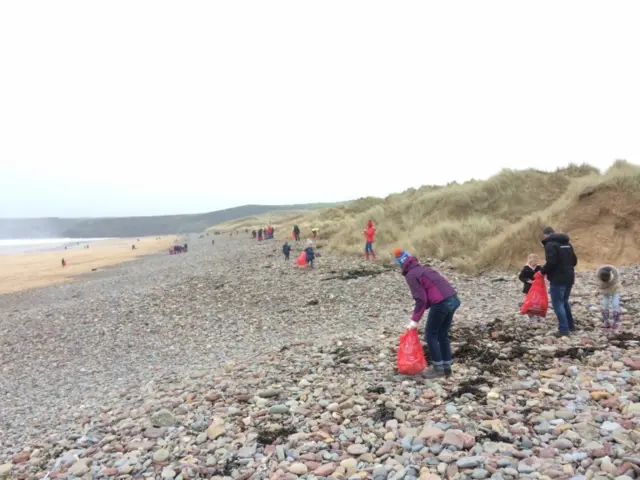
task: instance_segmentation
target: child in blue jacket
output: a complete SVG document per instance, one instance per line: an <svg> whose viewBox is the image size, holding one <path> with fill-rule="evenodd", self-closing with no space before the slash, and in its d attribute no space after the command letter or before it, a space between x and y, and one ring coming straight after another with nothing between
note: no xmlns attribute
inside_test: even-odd
<svg viewBox="0 0 640 480"><path fill-rule="evenodd" d="M285 257L285 260L289 260L290 257L291 247L288 243L287 241L286 241L282 248L283 253Z"/></svg>
<svg viewBox="0 0 640 480"><path fill-rule="evenodd" d="M314 264L315 254L313 248L313 243L311 239L307 239L307 248L305 249L307 266L311 267L309 268L314 268Z"/></svg>

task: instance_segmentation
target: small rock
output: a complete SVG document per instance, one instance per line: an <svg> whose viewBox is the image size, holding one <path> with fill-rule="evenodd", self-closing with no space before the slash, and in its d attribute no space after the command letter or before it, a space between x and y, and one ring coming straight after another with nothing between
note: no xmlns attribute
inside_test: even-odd
<svg viewBox="0 0 640 480"><path fill-rule="evenodd" d="M347 449L347 453L348 453L355 456L362 455L368 452L369 448L365 445L361 444L352 444L354 445L350 445Z"/></svg>
<svg viewBox="0 0 640 480"><path fill-rule="evenodd" d="M89 459L81 459L76 462L69 468L68 473L76 477L81 477L87 474L90 470L88 465Z"/></svg>
<svg viewBox="0 0 640 480"><path fill-rule="evenodd" d="M551 446L560 450L565 450L570 449L574 447L573 443L569 440L565 438L560 438L552 443Z"/></svg>
<svg viewBox="0 0 640 480"><path fill-rule="evenodd" d="M13 464L11 462L0 465L0 478L3 477L8 477L11 473L13 468Z"/></svg>
<svg viewBox="0 0 640 480"><path fill-rule="evenodd" d="M474 469L471 475L472 479L482 479L486 478L490 475L488 471L483 469L477 468L479 469Z"/></svg>
<svg viewBox="0 0 640 480"><path fill-rule="evenodd" d="M318 476L322 477L326 477L332 474L336 469L336 465L333 463L327 463L329 464L322 465L315 469L313 473Z"/></svg>
<svg viewBox="0 0 640 480"><path fill-rule="evenodd" d="M207 432L207 436L210 440L214 440L225 434L225 430L224 426L220 425L213 424L208 427Z"/></svg>
<svg viewBox="0 0 640 480"><path fill-rule="evenodd" d="M175 478L176 474L176 472L172 469L170 467L167 467L163 468L161 475L163 479L171 479Z"/></svg>
<svg viewBox="0 0 640 480"><path fill-rule="evenodd" d="M281 390L277 389L267 389L269 390L265 390L258 392L258 396L262 398L272 398L277 396L281 394Z"/></svg>
<svg viewBox="0 0 640 480"><path fill-rule="evenodd" d="M343 460L340 465L342 467L346 470L348 471L356 468L357 466L358 461L356 459L352 458L348 458L348 459Z"/></svg>
<svg viewBox="0 0 640 480"><path fill-rule="evenodd" d="M462 449L464 446L464 439L451 430L445 432L442 444L454 446L459 449Z"/></svg>
<svg viewBox="0 0 640 480"><path fill-rule="evenodd" d="M470 457L462 457L456 462L456 466L463 469L468 469L477 467L483 463L486 457L478 456L472 456Z"/></svg>
<svg viewBox="0 0 640 480"><path fill-rule="evenodd" d="M307 474L308 470L307 466L305 464L298 462L292 464L289 468L289 472L290 472L297 475L303 475Z"/></svg>
<svg viewBox="0 0 640 480"><path fill-rule="evenodd" d="M167 427L174 426L176 422L173 414L169 411L165 409L156 412L152 415L151 420L153 426L158 427Z"/></svg>
<svg viewBox="0 0 640 480"><path fill-rule="evenodd" d="M153 461L157 463L161 463L167 461L170 455L169 451L165 449L161 449L154 452L153 457Z"/></svg>
<svg viewBox="0 0 640 480"><path fill-rule="evenodd" d="M570 421L576 417L576 413L574 411L568 410L559 410L555 412L555 416L566 421Z"/></svg>
<svg viewBox="0 0 640 480"><path fill-rule="evenodd" d="M445 433L442 429L434 427L425 426L419 435L421 438L425 439L430 442L433 441L439 441L444 437Z"/></svg>
<svg viewBox="0 0 640 480"><path fill-rule="evenodd" d="M285 414L289 413L289 409L290 408L285 405L275 405L270 408L270 413L275 414Z"/></svg>

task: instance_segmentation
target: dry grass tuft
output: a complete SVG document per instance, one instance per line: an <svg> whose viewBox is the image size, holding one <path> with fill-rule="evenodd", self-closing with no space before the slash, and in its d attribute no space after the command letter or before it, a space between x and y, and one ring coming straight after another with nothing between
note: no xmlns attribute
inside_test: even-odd
<svg viewBox="0 0 640 480"><path fill-rule="evenodd" d="M383 257L390 257L392 248L401 247L420 257L434 257L452 262L464 270L476 272L495 267L520 268L529 253L541 253L540 236L542 228L549 225L570 235L579 257L581 268L591 268L600 263L624 264L637 261L640 248L640 167L624 161L618 161L604 173L588 165L571 165L551 173L534 170L506 170L485 181L471 181L461 184L453 183L443 187L426 186L381 198L363 198L340 207L310 212L280 212L218 225L213 229L223 231L259 228L272 221L278 231L288 234L296 222L307 236L312 228L320 228L319 240L327 250L343 253L362 254L364 245L362 231L368 219L375 221L377 232L375 248Z"/></svg>

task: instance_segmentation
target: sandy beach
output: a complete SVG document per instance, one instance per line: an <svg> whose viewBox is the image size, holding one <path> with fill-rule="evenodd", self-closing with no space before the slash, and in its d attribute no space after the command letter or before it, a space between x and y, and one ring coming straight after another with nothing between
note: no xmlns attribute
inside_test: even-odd
<svg viewBox="0 0 640 480"><path fill-rule="evenodd" d="M61 250L0 255L0 294L20 291L32 288L45 286L67 281L79 275L88 273L101 268L129 261L142 256L166 250L175 240L176 236L164 236L160 237L110 239L91 243L89 248L75 248L67 250ZM62 257L67 262L67 266L63 268L61 264ZM132 245L136 245L136 250L131 249Z"/></svg>

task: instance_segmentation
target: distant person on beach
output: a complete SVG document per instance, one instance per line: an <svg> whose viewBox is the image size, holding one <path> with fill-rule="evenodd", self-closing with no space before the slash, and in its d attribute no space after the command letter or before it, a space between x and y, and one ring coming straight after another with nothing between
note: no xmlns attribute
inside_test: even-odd
<svg viewBox="0 0 640 480"><path fill-rule="evenodd" d="M256 240L257 234L256 230L252 230L252 237L254 240L255 238Z"/></svg>
<svg viewBox="0 0 640 480"><path fill-rule="evenodd" d="M374 261L376 259L376 255L373 249L374 238L376 230L371 220L369 220L367 224L367 228L363 232L365 235L365 259L368 260L370 255Z"/></svg>
<svg viewBox="0 0 640 480"><path fill-rule="evenodd" d="M599 291L602 297L602 327L617 329L620 327L621 312L620 307L620 289L621 285L619 272L616 267L609 265L603 265L598 268L596 273Z"/></svg>
<svg viewBox="0 0 640 480"><path fill-rule="evenodd" d="M432 268L421 265L415 257L400 249L395 249L394 253L397 263L401 265L402 274L405 278L415 302L413 313L406 329L416 329L425 311L429 309L424 335L432 370L423 375L430 378L451 375L452 356L449 335L455 313L461 303L453 286L438 272Z"/></svg>
<svg viewBox="0 0 640 480"><path fill-rule="evenodd" d="M66 267L66 262L64 258L62 258L61 263L61 264L63 268Z"/></svg>
<svg viewBox="0 0 640 480"><path fill-rule="evenodd" d="M212 239L212 246L214 246L215 242L216 241Z"/></svg>
<svg viewBox="0 0 640 480"><path fill-rule="evenodd" d="M530 254L528 257L527 262L521 271L518 278L523 284L523 293L526 295L529 291L533 282L535 273L539 272L542 268L539 264L539 259L538 255L534 254ZM538 321L543 319L537 316L529 315L529 319L532 321Z"/></svg>
<svg viewBox="0 0 640 480"><path fill-rule="evenodd" d="M291 247L289 243L286 240L282 248L282 249L285 259L285 260L289 260L290 258Z"/></svg>
<svg viewBox="0 0 640 480"><path fill-rule="evenodd" d="M300 242L300 236L301 232L299 227L296 223L296 225L294 225L293 230L294 238L296 242Z"/></svg>
<svg viewBox="0 0 640 480"><path fill-rule="evenodd" d="M188 247L188 246L186 242L183 247L183 250L186 254Z"/></svg>
<svg viewBox="0 0 640 480"><path fill-rule="evenodd" d="M543 231L543 238L542 242L545 252L545 263L540 272L546 276L550 284L550 293L552 306L558 320L558 330L553 336L564 337L576 330L569 301L571 291L575 281L575 268L577 264L577 257L567 235L562 233L557 233L550 227L546 227Z"/></svg>
<svg viewBox="0 0 640 480"><path fill-rule="evenodd" d="M258 241L262 241L263 237L263 231L264 230L260 229L258 231Z"/></svg>
<svg viewBox="0 0 640 480"><path fill-rule="evenodd" d="M307 241L307 248L305 248L307 266L312 269L314 268L314 264L315 254L313 247L313 243L310 238Z"/></svg>
<svg viewBox="0 0 640 480"><path fill-rule="evenodd" d="M132 246L132 250L135 250L136 249L136 245L134 243Z"/></svg>

